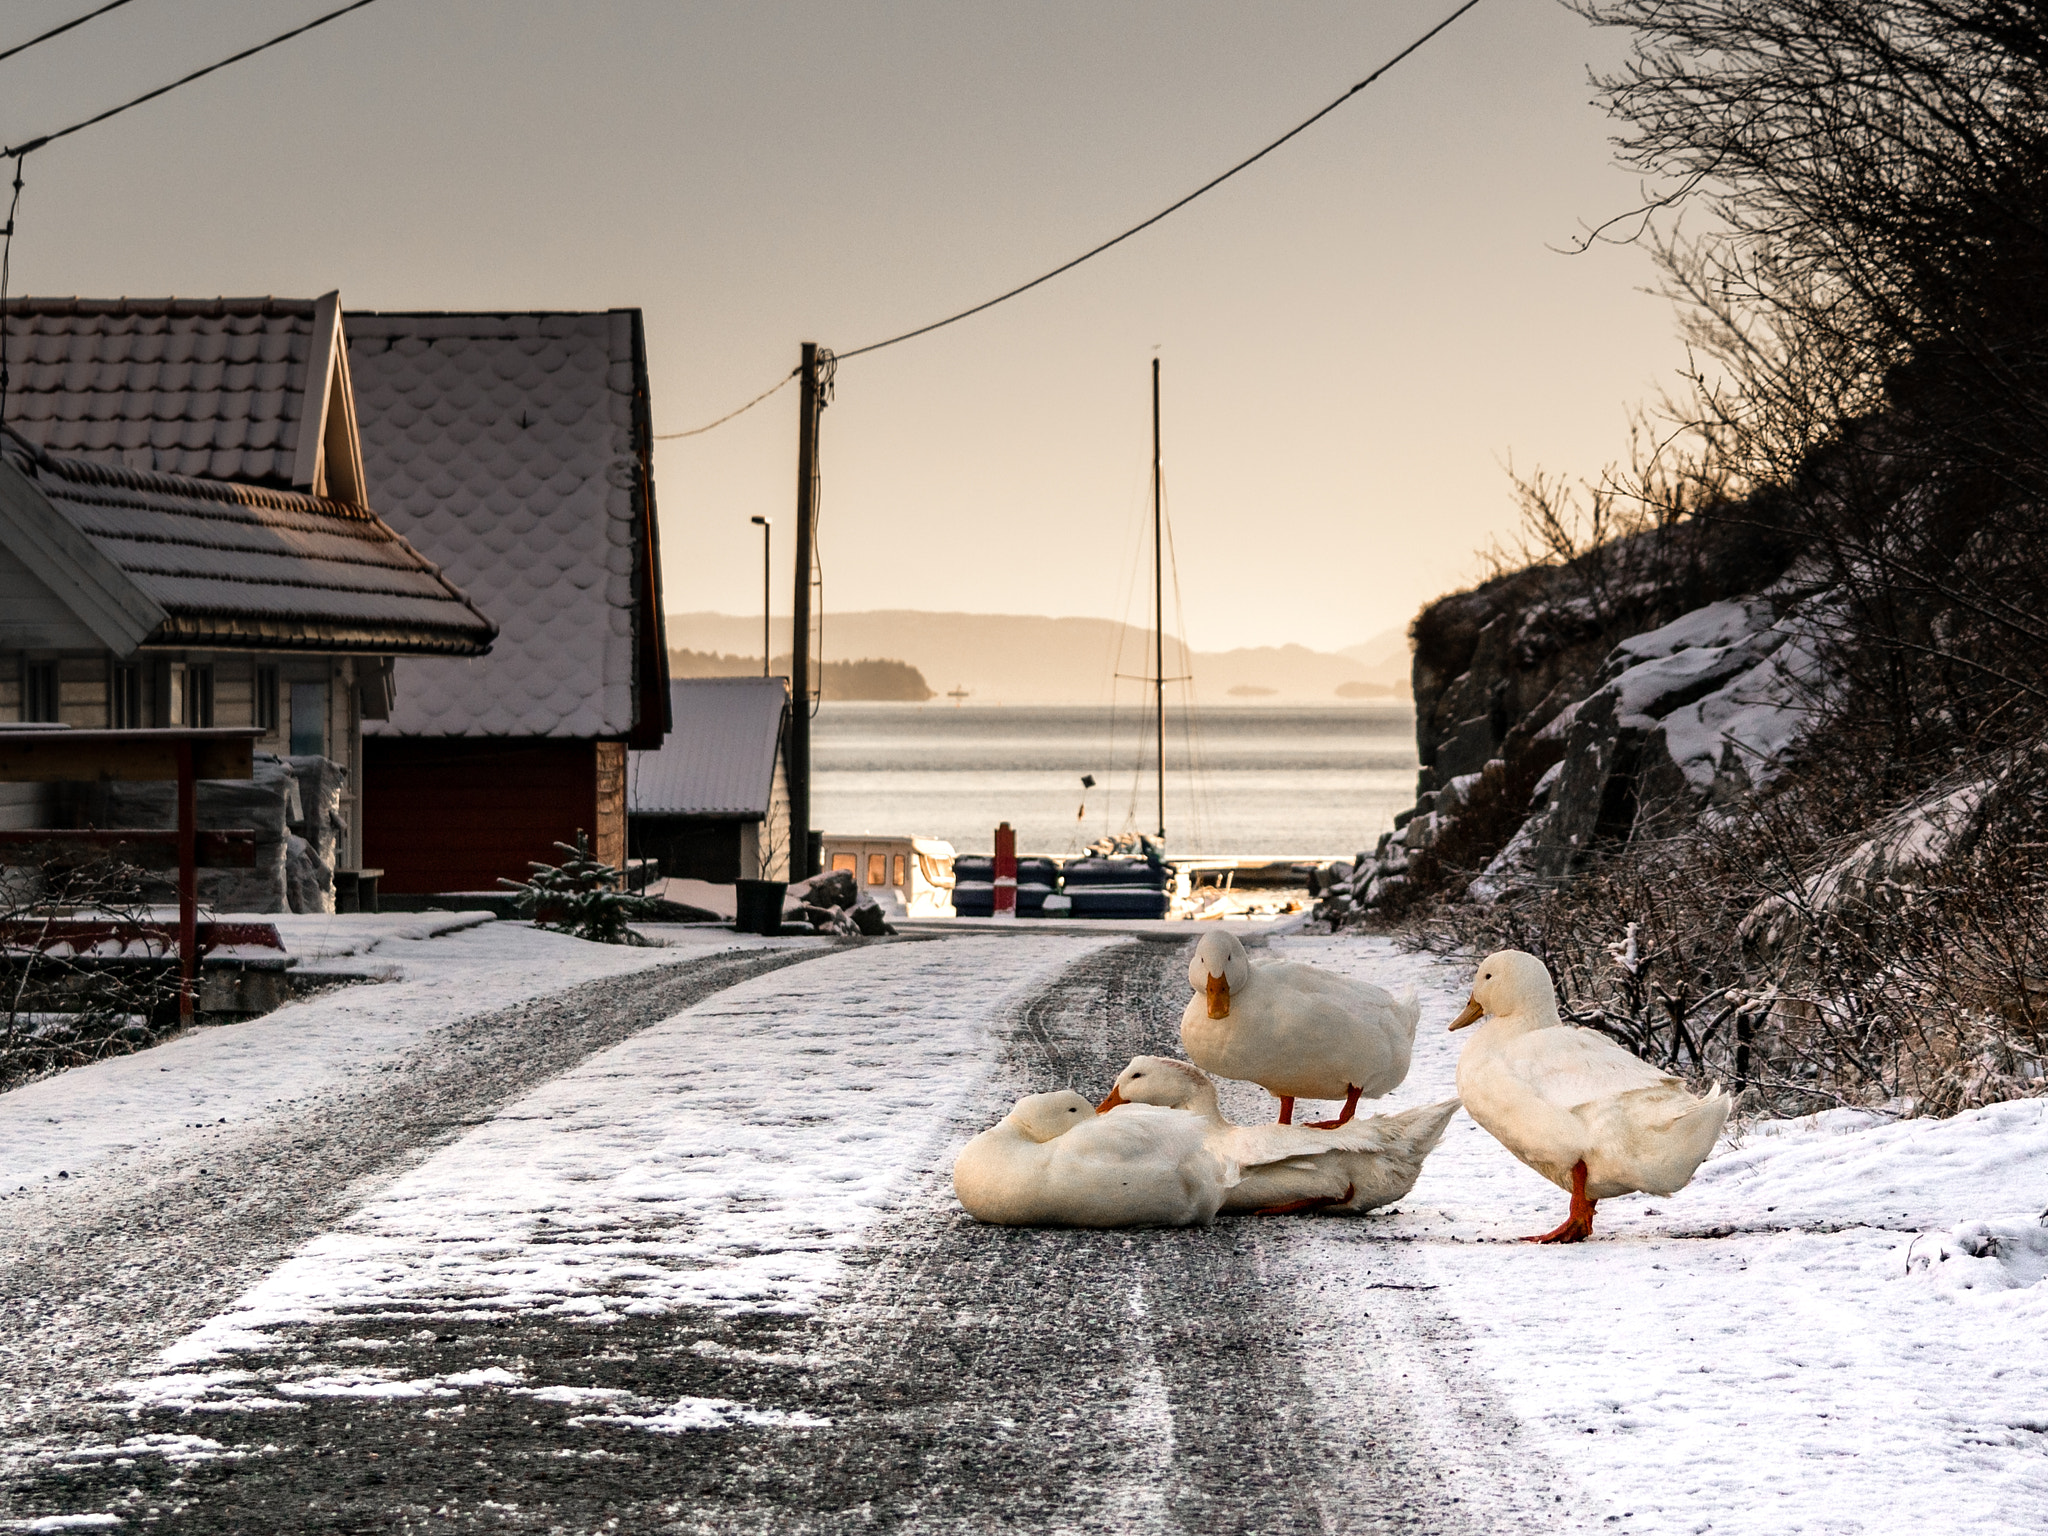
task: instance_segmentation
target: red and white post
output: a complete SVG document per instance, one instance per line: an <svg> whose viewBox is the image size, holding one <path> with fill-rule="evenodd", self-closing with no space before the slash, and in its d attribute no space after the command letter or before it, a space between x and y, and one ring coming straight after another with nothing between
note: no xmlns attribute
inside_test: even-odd
<svg viewBox="0 0 2048 1536"><path fill-rule="evenodd" d="M999 825L994 834L994 871L993 916L998 919L1016 919L1017 876L1016 833L1007 821Z"/></svg>

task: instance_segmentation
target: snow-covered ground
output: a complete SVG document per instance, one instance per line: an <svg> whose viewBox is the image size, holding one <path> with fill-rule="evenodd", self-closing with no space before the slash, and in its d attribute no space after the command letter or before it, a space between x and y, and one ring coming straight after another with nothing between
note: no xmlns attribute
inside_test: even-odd
<svg viewBox="0 0 2048 1536"><path fill-rule="evenodd" d="M1472 1363L1487 1372L1545 1451L1611 1508L1617 1530L1755 1535L1937 1531L2036 1533L2048 1527L2048 1228L2048 1100L1995 1105L1945 1121L1891 1122L1855 1111L1756 1126L1723 1145L1681 1194L1603 1201L1590 1244L1532 1247L1509 1239L1550 1229L1564 1215L1565 1196L1459 1115L1409 1198L1376 1230L1417 1243L1443 1304L1473 1335ZM1387 1105L1423 1103L1452 1093L1460 1038L1444 1028L1466 999L1470 975L1375 940L1297 937L1275 943L1285 956L1420 992L1425 1006L1411 1075Z"/></svg>
<svg viewBox="0 0 2048 1536"><path fill-rule="evenodd" d="M488 1013L562 988L726 949L822 941L754 939L715 929L662 928L660 948L599 945L474 913L261 917L277 924L288 951L305 969L378 977L382 984L351 986L319 994L253 1021L196 1029L153 1049L95 1064L0 1094L0 1194L59 1176L75 1178L111 1158L176 1139L191 1130L277 1112L349 1074L372 1070L457 1018Z"/></svg>
<svg viewBox="0 0 2048 1536"><path fill-rule="evenodd" d="M395 1381L345 1362L312 1362L284 1382L253 1382L232 1357L276 1345L276 1329L294 1323L360 1316L458 1318L531 1311L593 1322L696 1304L718 1309L791 1312L812 1309L834 1288L842 1254L895 1198L906 1171L927 1164L958 1103L994 1065L998 1025L1010 1008L1076 960L1114 939L1027 936L864 947L742 982L590 1059L513 1104L397 1181L342 1228L314 1241L222 1314L166 1353L161 1372L126 1385L137 1401L251 1408L311 1392L413 1394L445 1384Z"/></svg>
<svg viewBox="0 0 2048 1536"><path fill-rule="evenodd" d="M1574 1477L1616 1530L1776 1536L1918 1531L2035 1532L2048 1523L2048 1227L2048 1102L1990 1106L1949 1121L1894 1122L1855 1112L1750 1127L1721 1148L1680 1195L1603 1201L1592 1243L1538 1248L1511 1240L1556 1224L1565 1198L1460 1115L1396 1214L1287 1224L1286 1240L1328 1275L1329 1328L1388 1316L1366 1270L1391 1251L1411 1256L1471 1345L1457 1362L1522 1421L1533 1450ZM593 1321L686 1305L793 1313L829 1304L846 1250L948 1150L963 1106L982 1104L999 1034L1017 1003L1117 935L1014 934L852 948L739 983L556 1077L398 1177L341 1227L308 1244L126 1388L135 1400L249 1408L318 1393L449 1396L473 1385L456 1377L401 1380L345 1341L260 1380L237 1374L246 1349L276 1363L281 1329L360 1316L479 1317L522 1311ZM414 939L408 921L365 918L287 937L301 953L396 966L403 979L331 993L253 1023L196 1032L157 1050L0 1095L0 1163L8 1184L116 1164L121 1151L232 1117L277 1112L335 1079L418 1047L440 1021L703 951L609 949L502 923ZM1385 1108L1449 1096L1461 1039L1443 1028L1464 1002L1467 974L1373 940L1275 936L1275 952L1422 993L1425 1009L1411 1076ZM690 1398L656 1415L593 1397L591 1414L670 1431L735 1422L738 1405ZM1241 1118L1271 1105L1235 1086L1225 1100Z"/></svg>

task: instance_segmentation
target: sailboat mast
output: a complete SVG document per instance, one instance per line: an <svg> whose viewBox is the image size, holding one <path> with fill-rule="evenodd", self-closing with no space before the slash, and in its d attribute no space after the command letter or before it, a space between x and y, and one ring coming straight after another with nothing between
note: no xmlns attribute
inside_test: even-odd
<svg viewBox="0 0 2048 1536"><path fill-rule="evenodd" d="M1164 805L1164 689L1163 634L1162 501L1160 407L1160 360L1155 356L1152 366L1153 463L1155 614L1155 722L1156 726L1158 834L1163 843L1166 833Z"/></svg>

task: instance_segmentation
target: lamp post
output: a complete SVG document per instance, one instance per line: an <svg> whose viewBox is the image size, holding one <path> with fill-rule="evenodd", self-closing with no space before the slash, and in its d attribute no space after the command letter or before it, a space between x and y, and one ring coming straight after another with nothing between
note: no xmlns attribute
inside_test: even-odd
<svg viewBox="0 0 2048 1536"><path fill-rule="evenodd" d="M749 520L763 529L763 677L771 675L772 646L770 640L770 616L771 572L770 549L772 536L770 519L762 516L754 516Z"/></svg>

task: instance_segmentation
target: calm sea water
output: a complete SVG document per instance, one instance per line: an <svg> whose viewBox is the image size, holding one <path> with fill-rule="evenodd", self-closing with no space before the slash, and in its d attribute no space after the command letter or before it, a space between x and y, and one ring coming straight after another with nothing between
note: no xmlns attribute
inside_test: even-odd
<svg viewBox="0 0 2048 1536"><path fill-rule="evenodd" d="M827 703L813 725L814 825L830 833L910 834L945 838L961 851L988 852L997 821L1018 827L1021 851L1071 853L1104 833L1153 828L1156 812L1152 724L1127 707L951 706L937 700L926 705ZM1412 709L1405 705L1365 704L1340 706L1209 708L1190 721L1168 712L1166 828L1169 851L1188 854L1320 853L1348 857L1371 844L1412 801L1417 767ZM1083 796L1082 775L1097 781Z"/></svg>

